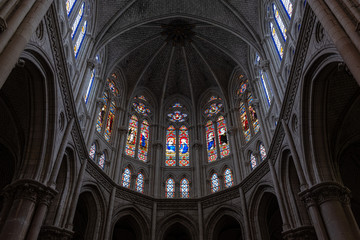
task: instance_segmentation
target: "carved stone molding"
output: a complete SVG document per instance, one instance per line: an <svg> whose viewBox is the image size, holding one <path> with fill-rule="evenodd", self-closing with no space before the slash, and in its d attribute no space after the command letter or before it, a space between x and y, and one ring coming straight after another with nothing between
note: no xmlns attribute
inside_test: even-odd
<svg viewBox="0 0 360 240"><path fill-rule="evenodd" d="M302 192L300 194L301 199L305 202L306 206L309 207L315 204L321 205L325 202L330 201L338 201L345 205L349 204L350 202L350 190L343 186L337 183L333 182L325 182L314 186L309 189Z"/></svg>
<svg viewBox="0 0 360 240"><path fill-rule="evenodd" d="M7 24L6 20L2 17L0 17L0 33L5 31L7 28Z"/></svg>
<svg viewBox="0 0 360 240"><path fill-rule="evenodd" d="M315 230L313 226L303 226L294 229L288 230L282 233L284 239L287 240L316 240L317 238Z"/></svg>
<svg viewBox="0 0 360 240"><path fill-rule="evenodd" d="M19 180L6 187L4 190L4 195L8 197L13 196L15 200L16 199L25 199L31 201L35 203L44 203L47 205L49 205L54 197L57 193L57 191L38 182L33 180L25 179L23 180Z"/></svg>
<svg viewBox="0 0 360 240"><path fill-rule="evenodd" d="M73 239L73 235L75 233L67 229L61 228L54 226L43 226L41 229L39 236L39 240L68 240Z"/></svg>

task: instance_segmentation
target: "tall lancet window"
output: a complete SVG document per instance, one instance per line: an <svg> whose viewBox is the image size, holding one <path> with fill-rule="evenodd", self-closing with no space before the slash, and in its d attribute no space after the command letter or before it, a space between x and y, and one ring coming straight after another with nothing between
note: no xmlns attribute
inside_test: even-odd
<svg viewBox="0 0 360 240"><path fill-rule="evenodd" d="M183 198L189 198L189 180L188 180L185 178L183 178L180 182L180 197Z"/></svg>
<svg viewBox="0 0 360 240"><path fill-rule="evenodd" d="M260 155L261 161L265 160L267 156L267 155L265 147L262 143L260 143L259 148Z"/></svg>
<svg viewBox="0 0 360 240"><path fill-rule="evenodd" d="M122 176L122 186L128 188L130 188L131 176L131 172L129 168L125 168L123 173Z"/></svg>
<svg viewBox="0 0 360 240"><path fill-rule="evenodd" d="M78 0L67 0L66 3L66 8L67 14L69 17L71 13L73 8L77 1Z"/></svg>
<svg viewBox="0 0 360 240"><path fill-rule="evenodd" d="M231 168L227 168L224 172L224 179L225 187L228 188L232 186L233 186L233 175L231 170L229 169Z"/></svg>
<svg viewBox="0 0 360 240"><path fill-rule="evenodd" d="M91 146L89 152L89 156L91 160L95 160L96 148L96 143L94 142Z"/></svg>
<svg viewBox="0 0 360 240"><path fill-rule="evenodd" d="M174 198L175 196L175 181L171 178L169 178L166 182L166 198Z"/></svg>
<svg viewBox="0 0 360 240"><path fill-rule="evenodd" d="M273 94L272 95L272 90L268 75L267 74L267 73L262 70L260 64L261 59L258 53L256 53L255 56L255 65L258 70L260 80L261 84L260 85L260 89L262 89L262 98L265 103L266 106L270 107Z"/></svg>
<svg viewBox="0 0 360 240"><path fill-rule="evenodd" d="M205 106L204 116L208 119L205 125L205 135L207 146L208 162L212 162L220 158L224 158L230 154L230 150L228 138L227 133L226 121L222 114L220 116L222 109L223 111L223 106L222 99L212 95Z"/></svg>
<svg viewBox="0 0 360 240"><path fill-rule="evenodd" d="M72 28L71 38L74 39L74 37L76 34L79 27L79 26L84 14L85 4L85 2L83 2L79 10L78 14L75 19L73 23L71 28Z"/></svg>
<svg viewBox="0 0 360 240"><path fill-rule="evenodd" d="M149 119L151 112L148 106L148 102L142 94L141 96L134 97L132 104L133 115L131 115L128 128L127 141L126 145L125 150L126 155L131 157L136 158L144 162L148 162L148 154L150 134L150 128Z"/></svg>
<svg viewBox="0 0 360 240"><path fill-rule="evenodd" d="M237 96L239 100L239 109L240 121L243 131L245 143L246 143L250 140L252 136L258 133L260 129L259 122L256 111L254 105L254 101L253 96L250 90L248 79L242 75L241 74L240 79L241 79L239 87L237 91L236 90Z"/></svg>
<svg viewBox="0 0 360 240"><path fill-rule="evenodd" d="M280 0L280 2L281 2L283 6L286 11L287 14L289 18L290 19L292 15L293 11L293 5L291 1L292 0Z"/></svg>
<svg viewBox="0 0 360 240"><path fill-rule="evenodd" d="M214 193L219 191L220 189L220 182L217 174L215 173L214 173L211 178L211 192Z"/></svg>
<svg viewBox="0 0 360 240"><path fill-rule="evenodd" d="M139 193L144 193L144 175L140 172L139 172L136 179L136 191L141 192Z"/></svg>
<svg viewBox="0 0 360 240"><path fill-rule="evenodd" d="M107 79L105 91L104 91L102 99L103 100L103 104L98 115L96 127L97 133L102 134L107 142L110 142L111 137L116 113L116 98L118 98L119 94L119 92L113 79Z"/></svg>
<svg viewBox="0 0 360 240"><path fill-rule="evenodd" d="M165 156L166 154L165 166L178 166L185 167L190 166L189 140L189 134L187 124L187 118L188 116L186 108L180 103L175 103L168 109L167 114L167 121L170 123L166 131L166 145Z"/></svg>
<svg viewBox="0 0 360 240"><path fill-rule="evenodd" d="M104 169L105 166L106 156L104 151L100 156L99 158L98 165L101 169Z"/></svg>

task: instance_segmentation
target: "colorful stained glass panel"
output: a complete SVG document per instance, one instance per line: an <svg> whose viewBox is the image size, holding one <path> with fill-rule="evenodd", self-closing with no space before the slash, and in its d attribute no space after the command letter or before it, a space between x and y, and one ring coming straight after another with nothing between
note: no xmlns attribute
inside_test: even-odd
<svg viewBox="0 0 360 240"><path fill-rule="evenodd" d="M185 178L181 180L180 185L180 197L183 198L189 198L189 181Z"/></svg>
<svg viewBox="0 0 360 240"><path fill-rule="evenodd" d="M66 3L66 7L67 15L69 16L74 6L77 1L78 0L67 0Z"/></svg>
<svg viewBox="0 0 360 240"><path fill-rule="evenodd" d="M272 22L270 22L270 26L271 34L274 44L280 58L281 61L283 57L283 47L276 31L274 26Z"/></svg>
<svg viewBox="0 0 360 240"><path fill-rule="evenodd" d="M228 156L230 153L229 143L228 141L226 124L225 120L223 116L219 116L218 120L217 121L218 139L220 151L220 154L221 158Z"/></svg>
<svg viewBox="0 0 360 240"><path fill-rule="evenodd" d="M134 115L130 118L128 132L127 139L126 150L125 151L128 156L135 157L135 148L137 139L135 138L137 137L138 121L137 117Z"/></svg>
<svg viewBox="0 0 360 240"><path fill-rule="evenodd" d="M215 161L217 158L217 153L215 139L215 134L213 122L209 121L208 122L206 125L206 133L207 147L208 157L208 161L211 162Z"/></svg>
<svg viewBox="0 0 360 240"><path fill-rule="evenodd" d="M110 105L107 121L107 122L104 134L105 140L109 142L110 140L111 135L112 131L113 124L115 116L115 112L116 106L114 101L112 101Z"/></svg>
<svg viewBox="0 0 360 240"><path fill-rule="evenodd" d="M95 70L94 68L91 72L90 80L86 92L84 99L85 103L89 102L88 101L89 96L91 92L92 87L95 76Z"/></svg>
<svg viewBox="0 0 360 240"><path fill-rule="evenodd" d="M293 10L293 6L290 0L281 0L281 2L283 6L286 11L289 18L291 18Z"/></svg>
<svg viewBox="0 0 360 240"><path fill-rule="evenodd" d="M214 193L220 190L220 186L219 179L216 173L214 173L211 178L211 192Z"/></svg>
<svg viewBox="0 0 360 240"><path fill-rule="evenodd" d="M228 188L232 186L233 186L233 176L231 170L228 168L227 168L224 173L224 177L225 187Z"/></svg>
<svg viewBox="0 0 360 240"><path fill-rule="evenodd" d="M250 140L251 134L248 119L246 113L246 111L244 103L241 102L240 105L240 116L243 130L245 139L246 143L247 142Z"/></svg>
<svg viewBox="0 0 360 240"><path fill-rule="evenodd" d="M145 106L145 104L140 102L141 103L135 102L134 101L133 106L134 110L139 113L145 116L148 116L150 113L151 112L150 109Z"/></svg>
<svg viewBox="0 0 360 240"><path fill-rule="evenodd" d="M81 31L74 46L74 51L75 57L76 59L80 51L82 44L84 40L87 28L87 21L84 21L84 23L81 29Z"/></svg>
<svg viewBox="0 0 360 240"><path fill-rule="evenodd" d="M279 28L281 33L284 40L286 41L287 37L286 33L287 31L287 30L283 21L275 4L273 2L273 7L274 17L277 24Z"/></svg>
<svg viewBox="0 0 360 240"><path fill-rule="evenodd" d="M179 166L189 166L189 138L188 129L184 125L180 127L179 132Z"/></svg>
<svg viewBox="0 0 360 240"><path fill-rule="evenodd" d="M102 153L102 154L99 159L98 164L99 167L103 169L104 169L105 163L105 153Z"/></svg>
<svg viewBox="0 0 360 240"><path fill-rule="evenodd" d="M220 111L223 106L223 104L221 103L214 103L210 105L203 113L207 115L207 117L211 117L211 116L215 115L220 112Z"/></svg>
<svg viewBox="0 0 360 240"><path fill-rule="evenodd" d="M262 161L266 159L267 155L266 150L263 144L260 144L259 148L261 159Z"/></svg>
<svg viewBox="0 0 360 240"><path fill-rule="evenodd" d="M175 181L171 178L169 178L166 182L166 197L169 198L174 198L175 196Z"/></svg>
<svg viewBox="0 0 360 240"><path fill-rule="evenodd" d="M138 156L139 160L146 162L147 161L148 151L149 132L149 125L147 121L145 120L144 120L141 125L140 136L139 143Z"/></svg>
<svg viewBox="0 0 360 240"><path fill-rule="evenodd" d="M95 158L96 149L96 145L97 144L93 143L90 148L89 152L89 156L91 160L94 160Z"/></svg>
<svg viewBox="0 0 360 240"><path fill-rule="evenodd" d="M71 38L73 39L76 34L77 31L80 23L82 19L84 13L85 3L82 3L81 7L80 8L77 16L73 23L72 28Z"/></svg>
<svg viewBox="0 0 360 240"><path fill-rule="evenodd" d="M252 169L256 168L257 167L257 163L256 158L252 152L250 155L250 164Z"/></svg>
<svg viewBox="0 0 360 240"><path fill-rule="evenodd" d="M108 98L108 94L105 92L103 93L103 97L102 99L104 103L104 104L99 113L98 116L96 128L99 133L101 132L103 124L105 120L107 107Z"/></svg>
<svg viewBox="0 0 360 240"><path fill-rule="evenodd" d="M142 193L144 192L144 177L142 173L138 173L138 175L136 179L136 191Z"/></svg>
<svg viewBox="0 0 360 240"><path fill-rule="evenodd" d="M250 118L252 123L255 134L259 131L260 127L259 125L259 121L257 117L256 111L255 111L254 107L252 107L253 102L253 98L251 93L249 93L248 96L248 102Z"/></svg>
<svg viewBox="0 0 360 240"><path fill-rule="evenodd" d="M125 169L122 176L122 186L128 188L130 188L131 174L131 170L130 172L129 168L125 168Z"/></svg>
<svg viewBox="0 0 360 240"><path fill-rule="evenodd" d="M172 125L168 127L166 135L166 160L165 165L168 166L175 166L176 164L176 131L174 127Z"/></svg>
<svg viewBox="0 0 360 240"><path fill-rule="evenodd" d="M170 121L175 122L184 122L186 118L188 115L177 110L172 113L169 113L168 116Z"/></svg>

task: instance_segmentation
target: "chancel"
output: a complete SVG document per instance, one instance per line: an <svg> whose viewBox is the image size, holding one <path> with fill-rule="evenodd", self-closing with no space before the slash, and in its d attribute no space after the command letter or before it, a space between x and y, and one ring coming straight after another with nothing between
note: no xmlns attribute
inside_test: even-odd
<svg viewBox="0 0 360 240"><path fill-rule="evenodd" d="M0 240L7 240L121 240L291 240L300 239L360 240L360 23L360 5L358 0L70 0L0 0Z"/></svg>

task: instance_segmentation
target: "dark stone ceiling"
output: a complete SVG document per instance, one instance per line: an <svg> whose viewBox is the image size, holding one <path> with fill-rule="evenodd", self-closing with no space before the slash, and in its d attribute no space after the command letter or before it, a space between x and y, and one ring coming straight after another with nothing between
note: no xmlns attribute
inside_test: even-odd
<svg viewBox="0 0 360 240"><path fill-rule="evenodd" d="M259 29L258 11L257 2L243 1L241 5L238 1L224 0L201 0L197 1L177 0L170 1L156 0L149 1L143 0L122 1L106 0L98 4L97 20L95 29L96 35L96 51L105 50L106 54L106 73L110 74L115 69L120 69L126 80L128 99L140 88L149 90L155 96L158 103L164 102L167 98L176 94L187 97L193 104L197 104L202 93L211 88L218 89L226 99L229 92L231 75L236 67L240 67L246 75L249 71L249 54L251 46L261 53Z"/></svg>

